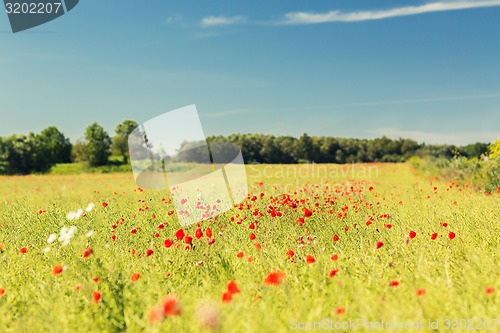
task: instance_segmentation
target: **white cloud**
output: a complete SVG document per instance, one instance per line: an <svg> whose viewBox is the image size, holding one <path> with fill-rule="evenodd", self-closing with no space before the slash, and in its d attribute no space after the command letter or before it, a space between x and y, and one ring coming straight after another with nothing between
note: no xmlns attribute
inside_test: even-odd
<svg viewBox="0 0 500 333"><path fill-rule="evenodd" d="M500 0L481 0L477 1L471 0L465 0L463 1L435 2L417 6L411 6L382 10L367 11L343 12L336 10L325 13L297 12L293 12L285 14L285 20L278 23L281 24L292 25L299 24L314 24L330 22L356 22L370 20L376 20L394 17L413 15L435 12L476 8L500 6Z"/></svg>
<svg viewBox="0 0 500 333"><path fill-rule="evenodd" d="M223 25L229 25L243 22L247 19L243 16L235 16L231 17L217 16L219 17L213 16L202 18L201 25L205 27Z"/></svg>
<svg viewBox="0 0 500 333"><path fill-rule="evenodd" d="M482 142L487 143L492 142L498 139L499 133L487 131L458 131L454 133L438 132L440 133L411 130L401 130L393 128L380 128L367 132L378 136L382 136L384 135L391 138L410 138L415 140L418 142L424 142L427 144L446 144L465 145L478 142Z"/></svg>
<svg viewBox="0 0 500 333"><path fill-rule="evenodd" d="M165 21L165 24L170 24L182 21L182 17L178 15L174 16L172 16L168 17Z"/></svg>

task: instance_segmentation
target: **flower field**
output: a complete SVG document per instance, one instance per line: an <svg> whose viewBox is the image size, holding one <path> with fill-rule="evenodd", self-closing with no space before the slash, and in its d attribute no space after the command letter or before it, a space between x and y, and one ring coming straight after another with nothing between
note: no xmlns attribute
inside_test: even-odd
<svg viewBox="0 0 500 333"><path fill-rule="evenodd" d="M226 332L283 332L292 330L290 322L344 321L360 319L376 322L422 322L424 330L409 328L405 332L428 332L428 320L440 320L439 332L447 332L441 324L444 319L484 320L498 318L500 311L500 194L436 179L425 179L415 174L409 164L319 165L248 165L249 194L247 200L216 218L181 228L175 214L170 195L164 191L144 190L137 187L131 174L53 175L0 177L0 332L139 332L196 332L207 330ZM500 331L500 324L494 329L492 321L490 332ZM371 331L365 327L357 327L356 332Z"/></svg>

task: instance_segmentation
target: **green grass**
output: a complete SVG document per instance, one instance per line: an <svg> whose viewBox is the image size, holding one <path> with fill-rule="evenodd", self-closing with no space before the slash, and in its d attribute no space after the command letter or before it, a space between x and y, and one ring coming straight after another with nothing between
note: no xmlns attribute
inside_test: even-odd
<svg viewBox="0 0 500 333"><path fill-rule="evenodd" d="M2 244L0 286L6 290L0 298L0 332L142 332L200 332L204 313L213 311L220 323L217 332L292 332L290 321L310 322L323 320L344 321L363 319L381 322L422 322L426 333L429 319L439 319L439 332L445 332L443 319L492 319L499 316L500 286L499 253L500 211L498 194L487 195L440 180L429 181L416 174L408 164L373 164L369 165L338 165L247 166L251 196L258 198L201 225L203 231L210 226L217 241L209 247L207 236L193 240L194 248L186 251L184 241L179 248L163 246L165 238L174 239L179 226L166 192L137 189L130 173L0 177L1 208L0 213L0 240ZM179 296L183 314L154 323L148 320L149 313L169 292ZM47 245L48 236L72 225L79 228L69 245L63 246L57 241ZM280 286L264 286L263 281L269 271L282 269L288 276ZM231 304L222 303L221 298L230 279L235 281L241 293L234 295ZM66 218L68 212L87 207L91 201L97 205L87 216L71 221ZM303 207L314 211L301 227L296 221L303 216ZM57 264L68 267L59 275L53 275L51 271ZM94 290L103 294L98 305L91 301ZM82 255L88 245L95 253L83 260ZM186 233L194 237L196 225L184 228ZM142 275L136 283L130 280L133 271ZM259 227L251 231L248 225L257 219ZM315 262L309 265L305 259L308 254L314 256ZM297 202L297 208L291 208L286 197ZM283 215L272 217L272 206ZM496 291L490 294L485 293L486 287L495 287ZM332 279L328 275L332 269L340 270ZM287 257L287 250L296 252L291 261ZM392 279L400 282L398 287L389 286ZM337 217L346 206L346 218ZM425 295L417 296L417 289L425 289ZM457 235L452 241L448 237L450 230ZM408 238L410 231L416 231L415 239ZM131 228L142 228L135 234L130 233ZM423 332L415 328L400 332ZM431 240L432 233L439 233L437 240ZM297 240L302 235L304 243L302 248ZM375 248L378 241L385 243L380 249ZM155 252L146 258L149 247ZM95 231L89 238L84 235L91 230ZM27 248L25 255L18 252L23 247ZM333 235L339 235L339 241L333 242ZM260 242L261 250L257 251L255 242ZM337 262L330 258L335 254L339 255ZM361 327L354 332L371 331ZM366 225L371 216L374 224ZM209 310L202 306L209 301ZM257 209L263 216L253 214ZM241 250L243 258L236 257ZM336 313L342 307L345 313Z"/></svg>
<svg viewBox="0 0 500 333"><path fill-rule="evenodd" d="M90 173L126 173L131 172L131 168L129 164L124 164L108 165L96 167L91 167L84 163L60 163L62 164L57 164L51 168L48 174L59 175L76 175Z"/></svg>

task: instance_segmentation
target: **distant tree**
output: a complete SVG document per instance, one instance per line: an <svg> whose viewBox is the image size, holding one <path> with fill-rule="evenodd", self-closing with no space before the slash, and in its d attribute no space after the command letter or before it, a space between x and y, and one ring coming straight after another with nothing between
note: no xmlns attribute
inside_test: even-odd
<svg viewBox="0 0 500 333"><path fill-rule="evenodd" d="M128 137L133 130L139 126L135 121L131 120L125 120L115 128L116 136L112 140L112 150L114 154L119 155L123 157L123 163L127 163L129 158L128 145Z"/></svg>
<svg viewBox="0 0 500 333"><path fill-rule="evenodd" d="M415 141L410 139L403 139L402 141L401 150L400 148L401 153L407 157L413 156L418 148L419 148L419 144Z"/></svg>
<svg viewBox="0 0 500 333"><path fill-rule="evenodd" d="M300 137L299 142L299 150L300 158L307 161L312 162L313 162L315 156L315 151L313 141L311 137L305 133Z"/></svg>
<svg viewBox="0 0 500 333"><path fill-rule="evenodd" d="M71 162L72 145L68 138L66 138L55 126L50 126L42 131L39 136L40 144L43 145L44 153L49 154L48 158L51 164L62 163L67 163Z"/></svg>
<svg viewBox="0 0 500 333"><path fill-rule="evenodd" d="M89 162L90 157L86 142L80 139L76 141L76 142L72 147L72 160L75 162Z"/></svg>
<svg viewBox="0 0 500 333"><path fill-rule="evenodd" d="M478 158L483 154L487 154L488 152L488 144L477 142L478 143L468 145L462 148L465 150L465 151L468 157L474 158L474 157Z"/></svg>
<svg viewBox="0 0 500 333"><path fill-rule="evenodd" d="M108 159L110 155L110 138L107 132L96 122L87 127L85 134L86 142L86 146L88 150L89 158L89 162L91 166L96 166L105 165L108 163Z"/></svg>

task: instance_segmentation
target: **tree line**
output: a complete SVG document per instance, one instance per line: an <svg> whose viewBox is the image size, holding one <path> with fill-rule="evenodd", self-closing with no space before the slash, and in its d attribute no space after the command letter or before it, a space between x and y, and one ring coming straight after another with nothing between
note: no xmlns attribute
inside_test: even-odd
<svg viewBox="0 0 500 333"><path fill-rule="evenodd" d="M477 157L487 151L488 144L478 143L466 146L420 144L410 139L392 139L385 137L373 139L362 139L327 137L312 137L304 133L300 138L259 134L235 134L228 136L209 136L206 142L229 142L238 145L241 149L245 163L274 163L289 164L310 162L311 163L328 163L403 162L412 156L427 157L451 157L458 155L469 157ZM85 163L94 167L113 163L128 164L128 136L138 125L134 120L125 120L116 127L113 138L96 121L87 127L83 137L72 144L69 139L54 126L48 127L38 134L32 133L25 135L15 134L8 137L0 137L0 174L26 174L34 172L46 172L54 165L60 163ZM109 156L117 156L112 162Z"/></svg>
<svg viewBox="0 0 500 333"><path fill-rule="evenodd" d="M339 163L337 164L372 162L402 162L413 156L426 157L452 157L458 155L474 157L486 152L488 144L478 143L466 146L444 145L432 145L420 144L411 139L392 139L385 137L373 139L362 139L327 137L314 137L304 134L299 138L288 136L279 136L256 134L235 134L226 137L222 136L211 136L206 139L210 142L230 142L236 144L241 148L245 163L281 163L286 164L310 162L315 163Z"/></svg>

